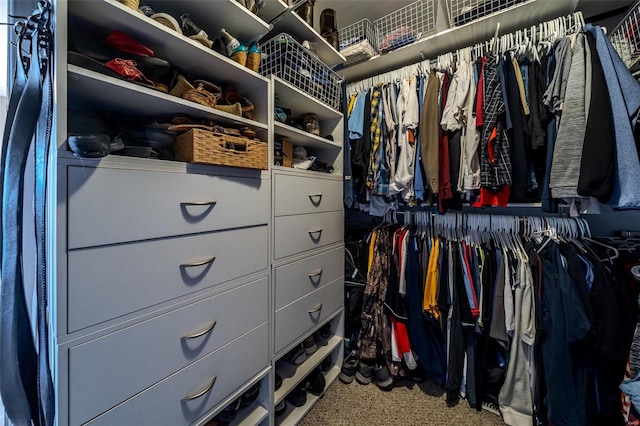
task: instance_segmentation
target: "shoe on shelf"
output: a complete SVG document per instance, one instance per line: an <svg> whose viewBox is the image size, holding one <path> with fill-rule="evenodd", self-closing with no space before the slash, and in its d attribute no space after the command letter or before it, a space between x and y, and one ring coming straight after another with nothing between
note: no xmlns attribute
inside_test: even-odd
<svg viewBox="0 0 640 426"><path fill-rule="evenodd" d="M274 390L277 391L282 385L282 378L276 371L275 376L275 381Z"/></svg>
<svg viewBox="0 0 640 426"><path fill-rule="evenodd" d="M244 408L252 404L257 398L259 394L260 390L260 383L258 382L249 388L240 398L240 409Z"/></svg>
<svg viewBox="0 0 640 426"><path fill-rule="evenodd" d="M306 359L306 355L304 347L301 343L284 356L284 360L294 365L299 365L303 363Z"/></svg>
<svg viewBox="0 0 640 426"><path fill-rule="evenodd" d="M313 372L308 375L305 381L306 385L306 390L310 393L314 395L319 396L324 392L326 385L326 381L324 375L320 369L316 368Z"/></svg>
<svg viewBox="0 0 640 426"><path fill-rule="evenodd" d="M380 389L384 391L388 391L392 390L394 382L390 374L386 364L380 364L376 363L373 368L373 381Z"/></svg>
<svg viewBox="0 0 640 426"><path fill-rule="evenodd" d="M357 369L355 375L356 380L361 384L364 385L371 383L373 374L373 369L372 365L370 361L366 361L360 360L358 364Z"/></svg>
<svg viewBox="0 0 640 426"><path fill-rule="evenodd" d="M320 365L320 369L324 372L327 372L331 367L332 363L331 356L329 355L322 361Z"/></svg>
<svg viewBox="0 0 640 426"><path fill-rule="evenodd" d="M284 398L280 403L276 404L274 408L275 414L277 416L279 416L285 413L287 408L286 400Z"/></svg>
<svg viewBox="0 0 640 426"><path fill-rule="evenodd" d="M357 371L359 360L358 351L354 350L344 359L339 376L340 381L344 383L348 384L352 383Z"/></svg>
<svg viewBox="0 0 640 426"><path fill-rule="evenodd" d="M328 339L331 335L331 323L327 323L320 327L315 334L316 336L316 340L324 340Z"/></svg>
<svg viewBox="0 0 640 426"><path fill-rule="evenodd" d="M317 346L313 335L310 335L308 338L303 341L303 345L306 355L311 355L316 352L317 348Z"/></svg>
<svg viewBox="0 0 640 426"><path fill-rule="evenodd" d="M301 384L299 384L287 395L286 400L290 403L297 407L300 407L306 404L307 397L305 387Z"/></svg>

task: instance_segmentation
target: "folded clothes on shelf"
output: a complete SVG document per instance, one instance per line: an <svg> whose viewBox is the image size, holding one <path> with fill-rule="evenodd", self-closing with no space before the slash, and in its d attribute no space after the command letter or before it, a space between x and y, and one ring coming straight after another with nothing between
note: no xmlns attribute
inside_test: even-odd
<svg viewBox="0 0 640 426"><path fill-rule="evenodd" d="M372 58L377 54L369 41L365 39L354 45L348 47L341 51L341 52L346 59L347 64L351 64L355 63Z"/></svg>
<svg viewBox="0 0 640 426"><path fill-rule="evenodd" d="M412 43L420 39L421 34L415 31L409 27L403 26L386 35L380 43L380 50L382 53L397 49L401 47Z"/></svg>

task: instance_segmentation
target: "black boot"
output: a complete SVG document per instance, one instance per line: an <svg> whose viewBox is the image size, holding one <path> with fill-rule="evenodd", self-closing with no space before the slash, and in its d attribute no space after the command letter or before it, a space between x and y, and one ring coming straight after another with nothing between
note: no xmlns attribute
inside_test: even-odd
<svg viewBox="0 0 640 426"><path fill-rule="evenodd" d="M337 24L336 11L333 9L325 9L321 12L320 19L320 25L321 33L322 37L338 51L340 50L339 42L339 38Z"/></svg>
<svg viewBox="0 0 640 426"><path fill-rule="evenodd" d="M308 0L300 6L295 12L313 28L314 23L313 16L313 11L315 0Z"/></svg>

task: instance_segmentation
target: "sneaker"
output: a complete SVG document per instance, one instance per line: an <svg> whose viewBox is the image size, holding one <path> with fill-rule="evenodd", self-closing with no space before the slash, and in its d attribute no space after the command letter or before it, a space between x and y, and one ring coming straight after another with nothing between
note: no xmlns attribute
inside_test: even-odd
<svg viewBox="0 0 640 426"><path fill-rule="evenodd" d="M331 356L327 356L321 363L320 365L320 369L324 372L326 372L331 368L332 364Z"/></svg>
<svg viewBox="0 0 640 426"><path fill-rule="evenodd" d="M359 359L357 351L354 350L344 359L339 376L340 381L344 383L348 384L352 383L356 373L358 367Z"/></svg>
<svg viewBox="0 0 640 426"><path fill-rule="evenodd" d="M392 390L394 381L390 374L386 364L375 364L373 368L373 381L380 389L384 391L388 391Z"/></svg>
<svg viewBox="0 0 640 426"><path fill-rule="evenodd" d="M358 364L356 374L355 372L355 377L358 382L363 385L366 385L372 382L373 369L371 365L364 361L360 361Z"/></svg>
<svg viewBox="0 0 640 426"><path fill-rule="evenodd" d="M290 403L297 407L300 407L306 404L307 397L305 388L300 383L287 395L286 400Z"/></svg>
<svg viewBox="0 0 640 426"><path fill-rule="evenodd" d="M306 390L310 393L314 395L319 396L324 392L326 384L325 378L323 374L318 367L307 377L305 381L306 385Z"/></svg>
<svg viewBox="0 0 640 426"><path fill-rule="evenodd" d="M285 413L287 408L286 400L284 398L280 403L276 404L275 409L275 415L277 416L281 415Z"/></svg>
<svg viewBox="0 0 640 426"><path fill-rule="evenodd" d="M275 385L274 390L277 391L282 385L282 378L276 371L275 376Z"/></svg>
<svg viewBox="0 0 640 426"><path fill-rule="evenodd" d="M289 352L285 355L284 359L291 364L295 365L299 365L303 363L306 359L306 354L302 344L296 347Z"/></svg>
<svg viewBox="0 0 640 426"><path fill-rule="evenodd" d="M311 335L306 339L304 340L303 345L306 355L311 355L316 352L317 348L317 346L313 335Z"/></svg>

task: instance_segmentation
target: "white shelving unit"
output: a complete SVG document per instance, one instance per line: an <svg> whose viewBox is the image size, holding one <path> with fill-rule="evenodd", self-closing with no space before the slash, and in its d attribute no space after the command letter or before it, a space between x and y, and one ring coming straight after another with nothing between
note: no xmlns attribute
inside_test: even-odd
<svg viewBox="0 0 640 426"><path fill-rule="evenodd" d="M284 32L293 35L301 42L307 40L318 44L318 55L322 62L331 67L346 62L346 58L322 37L319 32L302 19L296 12L291 12L282 16L280 20L275 23L274 29L269 35L273 35ZM266 0L264 9L259 14L268 22L282 12L287 9L288 5L281 0ZM314 10L314 14L320 14L319 10Z"/></svg>
<svg viewBox="0 0 640 426"><path fill-rule="evenodd" d="M445 30L429 36L416 42L385 54L376 56L371 59L337 71L346 81L353 82L426 59L434 59L437 55L449 52L487 40L494 36L499 22L500 26L500 34L506 33L551 19L574 11L577 5L577 0L530 0L499 12L478 19L458 27Z"/></svg>

